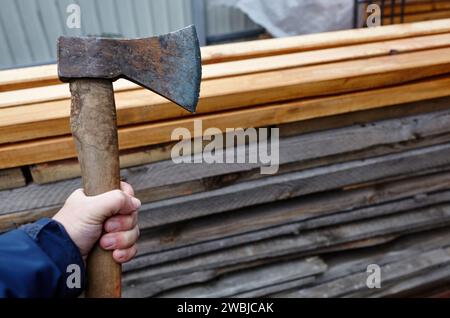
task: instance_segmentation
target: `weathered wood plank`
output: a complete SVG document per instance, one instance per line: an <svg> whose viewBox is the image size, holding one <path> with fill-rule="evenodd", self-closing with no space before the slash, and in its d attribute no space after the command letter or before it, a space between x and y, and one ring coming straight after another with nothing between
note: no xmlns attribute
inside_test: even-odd
<svg viewBox="0 0 450 318"><path fill-rule="evenodd" d="M419 274L424 271L436 269L436 267L450 265L450 254L448 250L442 249L435 249L437 250L428 251L408 259L380 266L382 279L384 284L388 284L403 278ZM360 296L374 291L367 288L366 281L368 274L364 271L338 279L325 284L303 289L297 291L282 293L276 296L301 298L308 297L333 297Z"/></svg>
<svg viewBox="0 0 450 318"><path fill-rule="evenodd" d="M21 168L12 168L10 169L0 170L0 190L12 189L15 188L22 187L26 185L26 180L22 172Z"/></svg>
<svg viewBox="0 0 450 318"><path fill-rule="evenodd" d="M439 145L381 157L352 161L283 175L279 175L229 186L220 189L144 204L141 210L140 221L142 228L149 228L176 222L264 203L277 201L317 192L339 188L353 184L362 183L395 176L412 174L416 172L438 167L442 167L450 163L450 145Z"/></svg>
<svg viewBox="0 0 450 318"><path fill-rule="evenodd" d="M164 293L159 297L170 298L202 298L209 297L220 298L236 296L240 294L253 292L264 288L298 279L316 275L324 272L328 266L318 257L313 257L304 259L289 261L280 263L276 263L228 274L210 283L198 286L187 287Z"/></svg>
<svg viewBox="0 0 450 318"><path fill-rule="evenodd" d="M287 255L312 253L319 248L325 248L344 243L354 241L386 235L397 235L421 231L431 228L439 228L450 224L450 204L441 204L408 212L402 213L325 228L303 232L298 235L287 236L244 245L176 261L177 262L166 263L151 267L149 265L157 263L158 253L139 257L124 265L126 271L134 270L126 276L127 283L131 283L144 277L148 281L162 279L166 277L180 275L191 272L223 267L252 261L260 259L271 258Z"/></svg>
<svg viewBox="0 0 450 318"><path fill-rule="evenodd" d="M415 180L408 179L402 182L343 192L328 193L321 195L295 199L286 202L264 205L218 215L211 218L202 219L154 230L143 234L139 246L140 254L160 252L166 250L170 250L165 256L174 259L181 257L183 252L175 249L189 246L185 251L185 255L192 255L272 237L280 236L320 227L344 223L423 207L434 204L450 201L450 191L443 191L435 192L439 184L431 184L426 177ZM442 179L441 187L448 188L448 172L446 180Z"/></svg>

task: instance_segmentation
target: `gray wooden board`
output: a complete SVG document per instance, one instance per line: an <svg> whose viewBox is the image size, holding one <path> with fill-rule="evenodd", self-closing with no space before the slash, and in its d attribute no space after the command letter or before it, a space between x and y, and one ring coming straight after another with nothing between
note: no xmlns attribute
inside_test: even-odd
<svg viewBox="0 0 450 318"><path fill-rule="evenodd" d="M443 193L437 193L426 197L417 202L415 198L385 204L378 206L359 209L351 212L341 213L321 217L314 219L302 221L262 230L249 232L238 235L223 238L190 245L185 245L181 244L176 248L149 253L147 243L144 237L139 245L140 252L140 256L148 254L148 258L152 260L152 264L160 263L174 260L239 245L277 237L299 233L308 230L320 227L336 225L354 221L358 221L379 216L387 215L409 210L424 207L433 204L441 203L450 201L450 190ZM155 245L155 249L161 248ZM155 241L159 240L156 236Z"/></svg>
<svg viewBox="0 0 450 318"><path fill-rule="evenodd" d="M391 243L373 247L361 249L361 247L370 246L372 240L365 240L360 244L351 243L351 247L347 244L342 244L326 249L315 249L314 253L322 254L323 252L339 251L325 258L328 270L317 278L315 278L315 285L322 284L338 278L359 272L364 271L368 264L375 263L381 265L405 259L424 252L430 250L450 245L450 232L448 227L442 229L435 229L403 237ZM196 271L191 273L176 275L158 280L147 280L146 278L130 281L125 273L123 287L124 297L148 297L153 296L166 290L170 290L176 287L189 285L208 281L227 272L233 272L240 269L231 267ZM273 293L279 292L283 286L277 285L274 289ZM247 263L239 265L244 269L253 266ZM269 287L259 291L268 294L271 288ZM286 283L285 290L296 287ZM295 282L296 286L303 286L303 281ZM271 260L264 259L262 265ZM352 250L351 248L360 247L356 250ZM381 241L375 244L383 243L383 239ZM258 297L256 291L254 297Z"/></svg>
<svg viewBox="0 0 450 318"><path fill-rule="evenodd" d="M282 165L302 161L370 148L387 144L417 140L418 135L422 138L439 135L450 131L448 123L450 119L450 111L441 111L432 113L406 117L401 119L382 121L369 125L362 126L356 125L349 127L285 138L280 140L280 160ZM136 188L137 194L143 197L144 201L150 201L185 193L203 191L216 187L231 184L251 178L259 177L259 164L175 164L169 160L121 170L122 176ZM73 179L46 185L36 185L32 184L19 191L0 191L0 200L3 204L0 213L9 213L48 206L61 205L70 193L81 185L80 179ZM251 176L239 175L229 177L233 173L247 173ZM395 152L395 146L385 150L385 152Z"/></svg>
<svg viewBox="0 0 450 318"><path fill-rule="evenodd" d="M325 271L327 267L318 257L311 257L311 258L295 260L267 265L227 274L209 283L198 286L192 286L178 289L164 293L160 297L179 298L199 298L210 297L219 298L230 297L260 289L265 287L287 282L298 279L316 275Z"/></svg>
<svg viewBox="0 0 450 318"><path fill-rule="evenodd" d="M311 284L316 280L316 276L309 276L311 277L306 277L279 284L269 286L248 292L238 294L233 296L237 298L254 298L265 297L278 292L300 287Z"/></svg>
<svg viewBox="0 0 450 318"><path fill-rule="evenodd" d="M373 247L348 251L344 253L341 252L323 256L328 266L328 270L315 281L315 285L321 285L330 281L353 274L357 272L361 272L366 270L368 264L373 264L384 265L406 259L433 249L450 246L450 228L446 228L436 229L407 235L383 245L378 245Z"/></svg>
<svg viewBox="0 0 450 318"><path fill-rule="evenodd" d="M397 280L419 274L427 270L432 270L438 267L450 264L450 254L448 250L444 249L435 249L415 256L411 258L392 263L390 263L380 266L381 272L382 282L388 284ZM371 292L366 283L368 274L365 270L361 272L351 275L320 285L289 292L277 294L278 297L313 298L334 297L359 296L363 293L366 294Z"/></svg>
<svg viewBox="0 0 450 318"><path fill-rule="evenodd" d="M386 284L380 291L376 290L373 291L365 297L377 298L382 297L402 297L406 294L407 295L413 293L417 290L423 290L431 286L442 286L446 284L450 283L450 265L446 264L448 265L438 268L422 273L419 275L400 280L390 284ZM353 297L363 297L360 292L355 295L347 295Z"/></svg>
<svg viewBox="0 0 450 318"><path fill-rule="evenodd" d="M370 217L401 210L409 209L447 201L449 193L446 191L428 195L426 194L449 188L450 182L450 172L442 173L369 186L345 191L336 191L256 206L189 221L145 232L141 235L140 248L140 254L150 253L221 239L221 242L211 243L221 248L239 243L237 235L250 234L241 238L243 242L251 242L258 238L257 231L280 226L279 230L265 231L268 236L272 232L274 236L292 233L302 229L307 229ZM225 243L223 239L231 236L235 237ZM205 247L197 249L203 251L212 250ZM379 205L393 200L399 201L383 205ZM194 254L194 249L190 248L189 254ZM306 220L310 221L298 223ZM265 237L261 235L260 239Z"/></svg>
<svg viewBox="0 0 450 318"><path fill-rule="evenodd" d="M218 268L268 258L273 258L290 254L311 252L317 249L330 247L334 245L385 235L410 233L431 228L438 228L450 224L450 204L445 204L419 209L414 211L397 214L321 229L306 231L300 234L271 239L210 253L159 265L150 267L147 266L154 262L155 254L136 258L124 265L124 270L142 269L127 273L125 282L131 283L143 279L147 281L157 280L176 275L180 275L196 271Z"/></svg>
<svg viewBox="0 0 450 318"><path fill-rule="evenodd" d="M140 225L143 229L214 214L259 204L281 200L333 189L395 176L412 174L428 169L444 166L450 164L450 144L444 144L381 157L371 158L364 160L359 160L311 169L293 173L274 176L225 187L220 189L146 204L141 208Z"/></svg>

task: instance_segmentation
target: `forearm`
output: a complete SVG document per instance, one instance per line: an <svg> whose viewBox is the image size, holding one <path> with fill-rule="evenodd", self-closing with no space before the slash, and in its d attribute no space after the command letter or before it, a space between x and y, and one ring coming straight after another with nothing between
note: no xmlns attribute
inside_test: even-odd
<svg viewBox="0 0 450 318"><path fill-rule="evenodd" d="M79 250L61 225L55 221L48 219L42 219L37 222L24 226L19 229L0 235L0 297L76 297L81 293L85 279L84 275L85 269Z"/></svg>

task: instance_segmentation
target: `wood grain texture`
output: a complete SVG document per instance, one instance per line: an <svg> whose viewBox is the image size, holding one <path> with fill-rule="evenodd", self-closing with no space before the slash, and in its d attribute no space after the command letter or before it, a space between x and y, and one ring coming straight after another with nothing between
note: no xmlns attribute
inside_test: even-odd
<svg viewBox="0 0 450 318"><path fill-rule="evenodd" d="M280 236L318 227L330 226L345 222L354 221L445 202L450 200L448 189L448 172L445 179L440 174L384 183L353 190L330 192L313 196L294 199L280 203L271 203L255 207L246 208L207 218L185 222L143 233L139 248L141 254L169 251L165 257L174 259L183 255L190 255L259 240L264 238Z"/></svg>
<svg viewBox="0 0 450 318"><path fill-rule="evenodd" d="M326 270L326 264L317 257L272 264L232 273L218 279L210 284L184 288L162 294L160 297L169 298L201 298L210 297L219 298L234 297L253 292L275 285L316 275L322 273Z"/></svg>
<svg viewBox="0 0 450 318"><path fill-rule="evenodd" d="M119 149L127 149L171 141L171 133L175 127L184 127L192 132L194 119L202 120L204 129L211 127L222 129L230 127L258 127L303 120L369 109L377 108L439 97L448 96L450 79L444 78L429 81L355 93L322 98L296 101L283 104L262 106L249 109L195 117L164 122L123 128L119 129ZM7 168L17 166L71 158L75 156L75 149L72 138L66 136L34 141L23 142L10 145L0 146L0 168ZM413 91L415 94L404 94L404 90ZM48 151L42 152L43 147Z"/></svg>
<svg viewBox="0 0 450 318"><path fill-rule="evenodd" d="M0 170L0 190L12 189L15 188L22 187L26 185L26 181L23 173L21 169L22 168L10 168L12 169Z"/></svg>
<svg viewBox="0 0 450 318"><path fill-rule="evenodd" d="M362 29L341 31L301 36L279 39L272 39L256 41L249 43L239 43L210 46L202 48L202 61L206 64L210 64L225 61L230 61L265 56L275 55L349 45L406 38L412 37L446 33L450 32L450 20L443 20L391 26L370 30ZM46 65L43 66L3 71L0 72L0 92L33 87L52 85L60 83L57 78L56 65Z"/></svg>
<svg viewBox="0 0 450 318"><path fill-rule="evenodd" d="M277 201L317 192L343 187L353 184L362 183L390 177L413 174L417 172L450 164L446 156L450 154L449 145L439 145L387 156L354 161L338 164L256 180L228 186L215 190L144 204L141 210L140 223L142 228L148 228L213 214L263 203Z"/></svg>
<svg viewBox="0 0 450 318"><path fill-rule="evenodd" d="M440 34L428 36L386 41L326 49L256 58L244 60L213 64L203 66L202 71L202 81L255 73L329 63L397 54L412 52L422 50L428 50L443 47L449 47L449 42L450 34ZM66 84L27 89L0 93L0 108L28 105L33 104L67 99L71 98ZM114 85L115 92L130 91L141 88L137 85L125 80L118 80Z"/></svg>
<svg viewBox="0 0 450 318"><path fill-rule="evenodd" d="M286 236L279 238L271 239L196 256L150 267L146 266L142 269L129 272L124 276L124 285L135 283L142 279L148 282L155 281L168 277L186 274L192 272L217 268L254 261L260 259L274 258L286 255L315 253L317 249L353 241L385 235L412 233L432 228L443 227L450 224L450 210L448 204L444 204L393 215L345 224L328 228L306 231L298 235ZM153 256L138 257L132 261L135 265Z"/></svg>
<svg viewBox="0 0 450 318"><path fill-rule="evenodd" d="M81 167L84 191L86 195L93 196L116 189L120 189L120 174L116 115L112 83L108 80L81 79L71 81L70 86L72 95L71 126L73 135L76 142L78 157ZM88 257L87 264L88 285L86 291L86 296L90 298L102 298L121 297L121 265L115 262L112 257L112 252L103 250L97 243Z"/></svg>
<svg viewBox="0 0 450 318"><path fill-rule="evenodd" d="M448 128L449 111L445 110L428 114L404 117L401 121L393 119L361 126L356 125L335 130L315 132L303 135L280 139L280 146L281 170L284 165L299 162L309 163L288 170L294 171L343 161L341 157L348 161L375 155L380 155L409 149L422 145L424 140L443 142L439 136L447 134ZM226 165L190 164L175 164L170 160L122 170L122 177L135 186L136 191L144 202L153 201L189 193L203 191L216 185L220 186L229 185L254 178L261 177L258 164L230 164ZM62 204L69 193L80 186L80 181L75 179L57 183L39 186L31 183L27 188L6 192L0 192L0 198L3 203L2 212L12 212L52 205ZM192 190L188 192L177 192L175 184L184 184ZM345 157L344 154L364 150L369 152L361 155ZM249 175L239 175L231 177L233 173L247 172L254 171ZM384 145L402 142L403 146L384 147ZM315 161L321 158L326 158L334 155L339 156L326 161ZM195 190L191 181L198 181ZM352 138L354 142L348 144L348 138ZM443 99L441 104L446 105L447 100ZM245 153L249 151L248 147L244 147ZM208 178L213 178L208 182L203 182ZM151 193L150 197L145 193ZM161 191L159 195L156 190ZM377 152L377 147L381 147Z"/></svg>
<svg viewBox="0 0 450 318"><path fill-rule="evenodd" d="M202 92L197 110L197 114L205 114L295 99L354 92L400 84L443 74L450 73L450 47L432 50L334 63L224 78L202 83ZM28 140L31 135L34 139L44 137L63 135L68 133L68 101L60 101L0 109L0 143ZM135 90L117 94L118 126L193 116L158 95L145 90ZM428 90L428 95L433 94L435 98L437 93ZM410 96L408 101L421 100ZM425 89L418 87L418 95ZM166 132L165 140L160 142L168 141ZM126 140L132 140L137 138L126 138ZM67 150L71 149L69 144Z"/></svg>

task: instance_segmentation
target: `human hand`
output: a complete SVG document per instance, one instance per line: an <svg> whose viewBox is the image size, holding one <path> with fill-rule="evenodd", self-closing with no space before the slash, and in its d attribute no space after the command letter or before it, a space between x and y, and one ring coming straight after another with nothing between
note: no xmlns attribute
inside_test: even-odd
<svg viewBox="0 0 450 318"><path fill-rule="evenodd" d="M136 242L139 236L139 229L137 223L138 213L141 203L138 199L134 197L134 192L131 186L125 182L121 182L121 190L115 190L96 196L86 196L81 188L71 194L60 211L52 218L62 224L73 241L77 245L84 260L85 260L96 242L100 239L100 246L107 250L113 250L113 257L116 262L121 263L129 261L136 255L137 251Z"/></svg>

